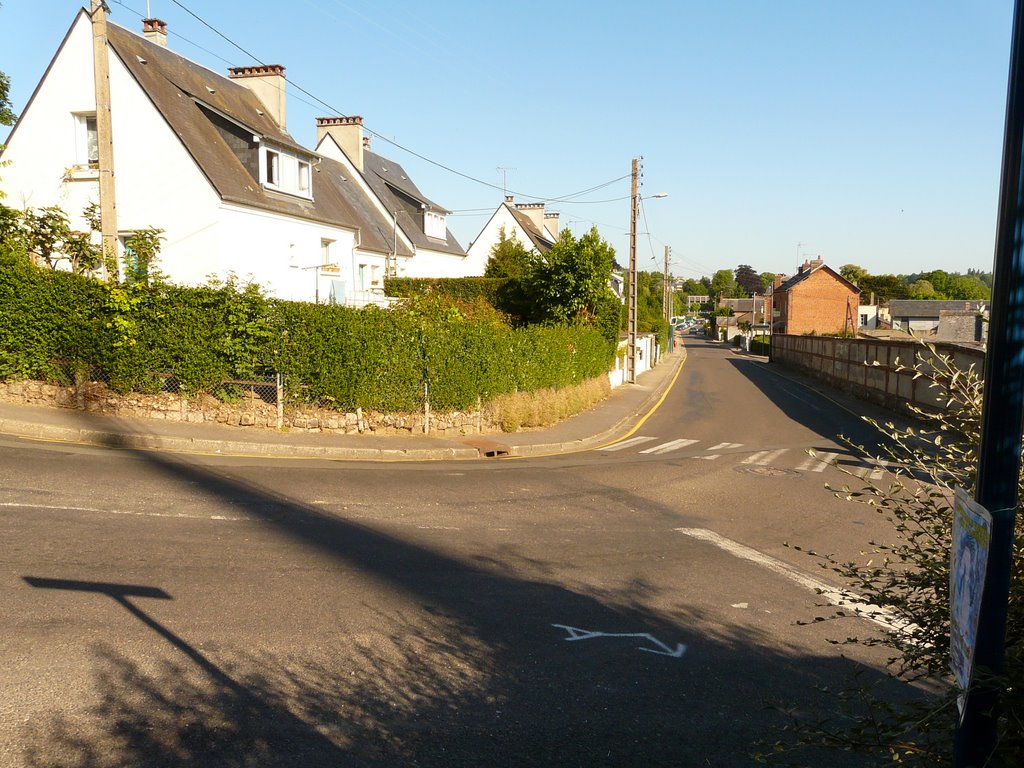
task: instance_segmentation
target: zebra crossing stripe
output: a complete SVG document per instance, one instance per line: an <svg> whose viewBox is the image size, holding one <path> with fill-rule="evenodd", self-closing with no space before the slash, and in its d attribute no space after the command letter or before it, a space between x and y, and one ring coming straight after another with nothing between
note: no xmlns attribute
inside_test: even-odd
<svg viewBox="0 0 1024 768"><path fill-rule="evenodd" d="M706 455L694 457L694 458L711 461L720 458L720 454L713 454L711 455Z"/></svg>
<svg viewBox="0 0 1024 768"><path fill-rule="evenodd" d="M837 452L826 452L809 456L799 465L796 468L797 471L805 472L809 471L819 473L825 470L837 456Z"/></svg>
<svg viewBox="0 0 1024 768"><path fill-rule="evenodd" d="M788 451L784 448L772 451L768 450L759 451L752 454L741 462L741 464L750 465L765 466L774 461Z"/></svg>
<svg viewBox="0 0 1024 768"><path fill-rule="evenodd" d="M714 451L717 450L727 450L742 447L743 444L737 443L723 442L711 447L710 450Z"/></svg>
<svg viewBox="0 0 1024 768"><path fill-rule="evenodd" d="M669 452L695 444L699 440L689 439L679 439L640 451L643 454L660 454Z"/></svg>
<svg viewBox="0 0 1024 768"><path fill-rule="evenodd" d="M823 472L837 457L837 452L829 452L816 457L818 460L818 464L813 467L811 471L818 473Z"/></svg>
<svg viewBox="0 0 1024 768"><path fill-rule="evenodd" d="M655 440L655 437L650 437L641 436L630 439L598 449L598 450L611 452L621 450Z"/></svg>

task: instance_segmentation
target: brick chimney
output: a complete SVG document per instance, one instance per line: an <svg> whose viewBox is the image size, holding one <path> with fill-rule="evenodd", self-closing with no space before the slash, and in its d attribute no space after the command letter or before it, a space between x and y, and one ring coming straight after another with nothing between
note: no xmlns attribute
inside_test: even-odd
<svg viewBox="0 0 1024 768"><path fill-rule="evenodd" d="M548 212L544 214L544 222L550 232L556 239L559 237L560 227L560 214L557 212Z"/></svg>
<svg viewBox="0 0 1024 768"><path fill-rule="evenodd" d="M229 77L250 89L264 105L267 113L275 122L278 126L284 129L286 125L285 68L280 65L256 65L258 66L235 67L229 68Z"/></svg>
<svg viewBox="0 0 1024 768"><path fill-rule="evenodd" d="M513 205L514 203L514 196L512 195L505 195L504 202L509 205Z"/></svg>
<svg viewBox="0 0 1024 768"><path fill-rule="evenodd" d="M545 216L544 209L544 203L520 203L514 206L528 216L531 221L536 227L539 232L543 233L544 229L544 220Z"/></svg>
<svg viewBox="0 0 1024 768"><path fill-rule="evenodd" d="M348 117L316 117L317 143L318 147L325 136L329 136L334 140L357 169L361 172L364 166L363 157L364 148L368 149L368 142L363 134L363 118L359 116Z"/></svg>
<svg viewBox="0 0 1024 768"><path fill-rule="evenodd" d="M167 47L167 27L166 22L153 18L142 20L143 28L143 34L146 39L162 47Z"/></svg>

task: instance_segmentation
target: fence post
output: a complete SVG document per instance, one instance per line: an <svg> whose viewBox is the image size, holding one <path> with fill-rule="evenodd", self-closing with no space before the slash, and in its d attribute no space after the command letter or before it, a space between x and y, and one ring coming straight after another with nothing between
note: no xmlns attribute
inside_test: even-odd
<svg viewBox="0 0 1024 768"><path fill-rule="evenodd" d="M284 397L283 374L279 372L276 375L276 394L277 416L277 427L279 430L284 428Z"/></svg>
<svg viewBox="0 0 1024 768"><path fill-rule="evenodd" d="M429 393L429 385L425 380L424 385L424 423L423 428L424 434L429 434L430 430L430 416Z"/></svg>

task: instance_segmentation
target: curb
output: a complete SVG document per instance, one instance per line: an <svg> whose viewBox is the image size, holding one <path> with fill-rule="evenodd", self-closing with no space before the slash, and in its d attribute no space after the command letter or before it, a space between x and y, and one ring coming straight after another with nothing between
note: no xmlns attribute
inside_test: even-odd
<svg viewBox="0 0 1024 768"><path fill-rule="evenodd" d="M9 419L0 419L0 434L16 437L58 442L74 443L129 450L155 450L183 453L197 453L236 458L259 457L290 458L314 458L344 460L401 461L455 459L477 459L480 453L474 448L465 447L409 448L378 448L335 446L288 446L284 452L280 443L256 443L232 440L218 440L199 438L184 438L147 434L118 432L40 424Z"/></svg>

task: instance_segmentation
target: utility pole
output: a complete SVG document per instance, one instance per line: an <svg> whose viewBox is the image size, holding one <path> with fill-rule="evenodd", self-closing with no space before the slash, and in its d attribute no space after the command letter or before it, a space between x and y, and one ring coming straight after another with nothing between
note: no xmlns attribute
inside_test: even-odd
<svg viewBox="0 0 1024 768"><path fill-rule="evenodd" d="M111 110L111 103L106 18L107 8L104 0L91 0L91 15L93 38L93 61L96 109L96 122L98 157L98 174L100 205L101 245L105 273L108 263L114 264L114 274L106 277L116 279L120 278L117 256L117 224Z"/></svg>
<svg viewBox="0 0 1024 768"><path fill-rule="evenodd" d="M673 307L672 296L672 287L669 272L669 267L671 247L665 244L664 251L663 295L663 309L666 322L671 323L671 319Z"/></svg>
<svg viewBox="0 0 1024 768"><path fill-rule="evenodd" d="M628 280L629 284L628 301L626 380L627 383L636 383L637 325L637 274L636 251L638 207L639 199L638 186L639 162L635 157L632 161L631 203Z"/></svg>

